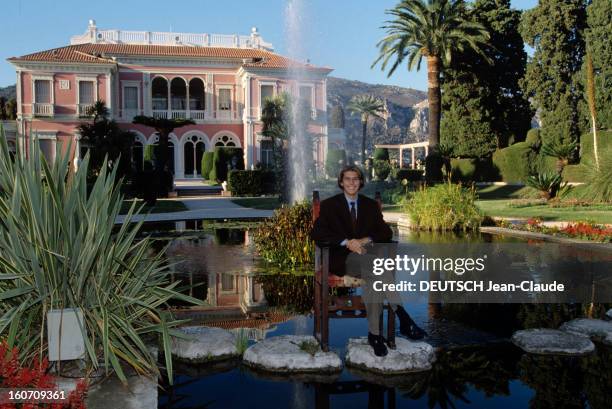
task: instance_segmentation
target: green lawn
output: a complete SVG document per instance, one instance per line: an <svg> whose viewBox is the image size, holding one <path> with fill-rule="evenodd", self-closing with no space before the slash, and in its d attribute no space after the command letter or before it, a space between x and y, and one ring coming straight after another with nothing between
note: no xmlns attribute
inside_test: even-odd
<svg viewBox="0 0 612 409"><path fill-rule="evenodd" d="M556 221L593 221L597 223L601 223L612 224L612 205L595 205L587 207L576 206L566 207L553 207L543 204L538 204L522 207L511 207L512 200L480 200L476 203L486 215L504 217L539 218L543 220Z"/></svg>
<svg viewBox="0 0 612 409"><path fill-rule="evenodd" d="M174 200L168 200L158 199L154 207L145 206L141 211L141 213L163 213L178 212L188 210L182 201ZM132 204L132 200L124 200L121 207L120 214L124 214L128 212L129 209ZM137 200L137 207L143 204L142 200Z"/></svg>
<svg viewBox="0 0 612 409"><path fill-rule="evenodd" d="M234 198L230 200L236 204L241 206L255 209L266 210L271 210L279 208L281 204L278 199L278 197L263 197L259 198Z"/></svg>

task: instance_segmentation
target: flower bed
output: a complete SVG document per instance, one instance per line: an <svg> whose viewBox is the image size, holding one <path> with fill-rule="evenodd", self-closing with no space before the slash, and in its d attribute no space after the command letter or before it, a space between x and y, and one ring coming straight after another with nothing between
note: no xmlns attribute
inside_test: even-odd
<svg viewBox="0 0 612 409"><path fill-rule="evenodd" d="M503 221L499 223L499 227L503 227L508 228L552 235L571 238L607 243L612 243L612 227L600 224L589 222L573 222L568 224L564 227L553 227L543 225L541 219L529 218L526 223L520 224L513 224Z"/></svg>

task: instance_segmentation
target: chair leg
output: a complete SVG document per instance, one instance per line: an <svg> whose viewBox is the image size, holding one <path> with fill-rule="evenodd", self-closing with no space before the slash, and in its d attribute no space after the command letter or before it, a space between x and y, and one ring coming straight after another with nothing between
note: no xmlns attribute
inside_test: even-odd
<svg viewBox="0 0 612 409"><path fill-rule="evenodd" d="M388 308L387 319L387 336L388 344L391 349L395 349L396 348L395 339L395 313L389 304Z"/></svg>
<svg viewBox="0 0 612 409"><path fill-rule="evenodd" d="M329 349L329 283L329 248L325 247L322 251L321 292L321 301L322 299L321 308L322 317L321 340L321 347L323 351L327 352Z"/></svg>

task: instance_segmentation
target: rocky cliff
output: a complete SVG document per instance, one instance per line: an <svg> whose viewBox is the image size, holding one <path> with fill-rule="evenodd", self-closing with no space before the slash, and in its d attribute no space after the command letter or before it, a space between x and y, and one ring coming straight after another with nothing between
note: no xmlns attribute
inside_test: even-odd
<svg viewBox="0 0 612 409"><path fill-rule="evenodd" d="M427 135L427 92L394 86L367 83L334 77L329 77L327 83L328 113L335 106L339 105L343 108L345 115L345 126L350 150L357 153L360 149L362 129L359 115L351 115L347 107L351 98L356 95L365 94L371 94L386 102L387 111L386 120L378 120L370 121L368 128L368 150L371 150L371 144L388 143L407 143L425 140Z"/></svg>

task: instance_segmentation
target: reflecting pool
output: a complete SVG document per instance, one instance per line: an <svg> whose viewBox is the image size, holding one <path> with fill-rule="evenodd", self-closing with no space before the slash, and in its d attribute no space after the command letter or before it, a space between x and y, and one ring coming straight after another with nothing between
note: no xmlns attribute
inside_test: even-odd
<svg viewBox="0 0 612 409"><path fill-rule="evenodd" d="M429 334L427 341L437 348L437 360L431 371L402 376L382 377L349 368L335 376L281 376L255 372L235 361L211 366L176 364L174 386L164 385L160 389L159 408L352 408L610 408L612 396L612 348L597 343L597 352L585 357L527 355L507 341L509 336L518 329L537 327L557 328L562 322L589 314L599 318L612 305L590 304L433 304L423 300L406 300L405 306L411 315ZM256 256L252 241L253 224L190 221L146 226L148 232L159 239L159 249L167 245L168 262L173 263L173 279L181 282L185 292L206 302L206 306L191 307L179 304L172 306L178 318L191 318L195 325L217 326L233 331L246 331L250 344L275 335L310 335L313 331L312 303L313 299L313 280L311 271L293 272L275 271ZM395 231L399 243L504 242L517 242L517 239L485 235L458 236L453 234L402 233ZM367 334L366 319L330 320L330 348L343 357L348 338Z"/></svg>

